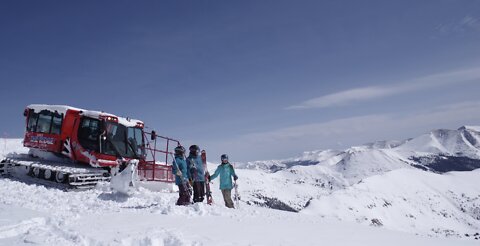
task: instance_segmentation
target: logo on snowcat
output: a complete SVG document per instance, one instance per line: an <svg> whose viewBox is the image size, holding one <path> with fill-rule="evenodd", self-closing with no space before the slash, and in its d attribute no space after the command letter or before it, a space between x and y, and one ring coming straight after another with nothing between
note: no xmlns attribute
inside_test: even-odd
<svg viewBox="0 0 480 246"><path fill-rule="evenodd" d="M34 135L33 137L32 135L30 141L33 142L41 144L50 144L48 145L54 144L55 140L55 138L43 136L38 136Z"/></svg>

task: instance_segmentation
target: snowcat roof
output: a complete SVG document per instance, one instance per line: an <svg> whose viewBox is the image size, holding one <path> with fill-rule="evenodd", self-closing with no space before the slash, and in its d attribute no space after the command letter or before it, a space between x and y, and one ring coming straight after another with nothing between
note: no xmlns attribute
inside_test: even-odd
<svg viewBox="0 0 480 246"><path fill-rule="evenodd" d="M124 125L128 127L135 127L139 123L143 125L144 123L139 120L122 117L112 114L104 112L91 110L87 110L79 108L69 106L65 105L56 105L36 104L32 104L27 106L28 109L33 109L35 113L44 110L55 112L55 111L61 114L66 115L67 110L81 111L81 115L89 117L98 119L102 116L109 116L118 118L118 123Z"/></svg>

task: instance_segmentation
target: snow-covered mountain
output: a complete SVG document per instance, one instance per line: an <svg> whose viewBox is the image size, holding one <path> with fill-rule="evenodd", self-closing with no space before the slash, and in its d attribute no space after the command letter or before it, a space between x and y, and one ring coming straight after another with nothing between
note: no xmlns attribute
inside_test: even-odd
<svg viewBox="0 0 480 246"><path fill-rule="evenodd" d="M412 139L401 141L380 141L350 148L346 150L329 150L305 152L302 156L283 160L257 161L239 165L244 169L246 180L243 188L248 202L278 209L314 213L367 224L380 223L389 228L431 235L438 234L465 237L480 232L480 171L440 175L450 171L469 171L480 168L480 127L465 126L455 130L435 130ZM260 172L253 170L265 170Z"/></svg>
<svg viewBox="0 0 480 246"><path fill-rule="evenodd" d="M381 141L353 147L345 150L322 150L305 152L298 157L281 160L260 161L238 164L237 167L243 169L247 172L257 170L263 170L264 172L253 172L247 176L254 178L248 183L252 183L250 194L257 196L268 196L261 191L267 189L262 183L263 177L255 177L257 173L276 181L277 190L270 193L277 194L275 198L284 202L296 210L301 210L310 199L338 189L342 189L357 183L363 179L375 175L380 175L393 170L404 168L410 169L415 168L440 173L451 171L469 171L480 167L480 127L472 126L464 126L456 130L435 130L417 137L401 141ZM288 187L302 190L286 200L280 197L283 191Z"/></svg>
<svg viewBox="0 0 480 246"><path fill-rule="evenodd" d="M465 172L452 172L441 175L429 172L424 172L414 169L398 169L382 175L373 176L365 179L360 183L318 198L311 201L308 207L301 211L302 213L336 217L341 220L356 222L367 225L384 226L390 229L432 236L439 235L459 237L471 237L480 232L480 190L479 186L480 170Z"/></svg>
<svg viewBox="0 0 480 246"><path fill-rule="evenodd" d="M212 184L215 203L212 207L200 203L187 207L174 206L177 194L153 192L142 188L132 191L130 196L117 195L106 185L101 185L95 189L81 192L67 192L0 177L0 212L4 220L0 221L0 242L11 245L44 242L48 244L82 245L225 245L225 241L217 241L213 238L231 241L232 233L224 228L234 228L236 232L230 245L260 244L273 245L284 244L288 245L328 243L332 245L359 244L380 245L410 242L417 245L468 245L480 239L480 170L474 170L480 167L480 127L467 126L454 130L437 130L403 141L381 141L353 147L345 150L323 150L304 152L301 156L290 159L236 163L240 192L242 199L241 208L237 210L224 209L217 179ZM12 152L26 153L20 139L10 140L0 139L0 157ZM360 230L363 236L350 238L343 236ZM209 163L209 170L214 170L218 164ZM126 220L133 228L121 226ZM434 237L442 240L423 238L423 236ZM317 236L318 231L330 232Z"/></svg>
<svg viewBox="0 0 480 246"><path fill-rule="evenodd" d="M339 172L346 171L356 177L361 177L359 170L351 170L366 161L372 164L364 164L360 170L364 170L365 167L374 173L376 169L380 172L410 165L418 168L422 168L437 172L473 170L480 167L480 162L476 163L480 158L480 126L463 126L456 130L451 130L443 129L435 130L417 137L401 141L379 141L359 146L352 147L346 150L321 150L304 152L302 156L283 160L278 160L258 161L239 164L240 167L248 169L261 169L273 172L290 168L294 166L308 166L312 165L335 166ZM455 165L447 165L449 160L455 161ZM371 172L363 173L370 177Z"/></svg>

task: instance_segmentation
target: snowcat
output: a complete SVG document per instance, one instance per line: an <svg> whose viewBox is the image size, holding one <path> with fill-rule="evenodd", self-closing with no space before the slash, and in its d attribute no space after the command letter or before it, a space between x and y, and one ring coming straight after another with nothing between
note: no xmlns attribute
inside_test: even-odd
<svg viewBox="0 0 480 246"><path fill-rule="evenodd" d="M144 123L139 120L126 118L103 112L87 110L61 105L48 105L34 104L26 107L24 112L26 127L23 144L30 149L28 154L11 154L0 163L0 174L24 173L34 178L64 184L71 188L91 188L101 181L109 181L111 177L119 173L131 163L135 163L137 169L138 179L146 181L156 181L170 183L174 181L170 166L168 163L170 142L180 145L179 141L168 137L158 136L153 130L150 134L144 131ZM158 154L165 155L165 161L161 162L156 160ZM161 139L164 149L157 149L157 139Z"/></svg>

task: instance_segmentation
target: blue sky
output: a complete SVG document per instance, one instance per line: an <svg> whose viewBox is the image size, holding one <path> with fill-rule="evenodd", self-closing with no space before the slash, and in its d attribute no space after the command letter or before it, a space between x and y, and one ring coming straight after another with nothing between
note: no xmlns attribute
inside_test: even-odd
<svg viewBox="0 0 480 246"><path fill-rule="evenodd" d="M0 134L10 137L22 137L24 129L23 108L32 103L63 104L89 109L100 110L139 119L162 134L180 139L187 145L195 143L206 149L212 161L222 153L228 153L234 161L286 158L297 155L303 151L330 148L343 148L376 140L409 138L436 128L456 128L466 124L480 124L480 1L431 0L425 1L80 1L0 1Z"/></svg>

